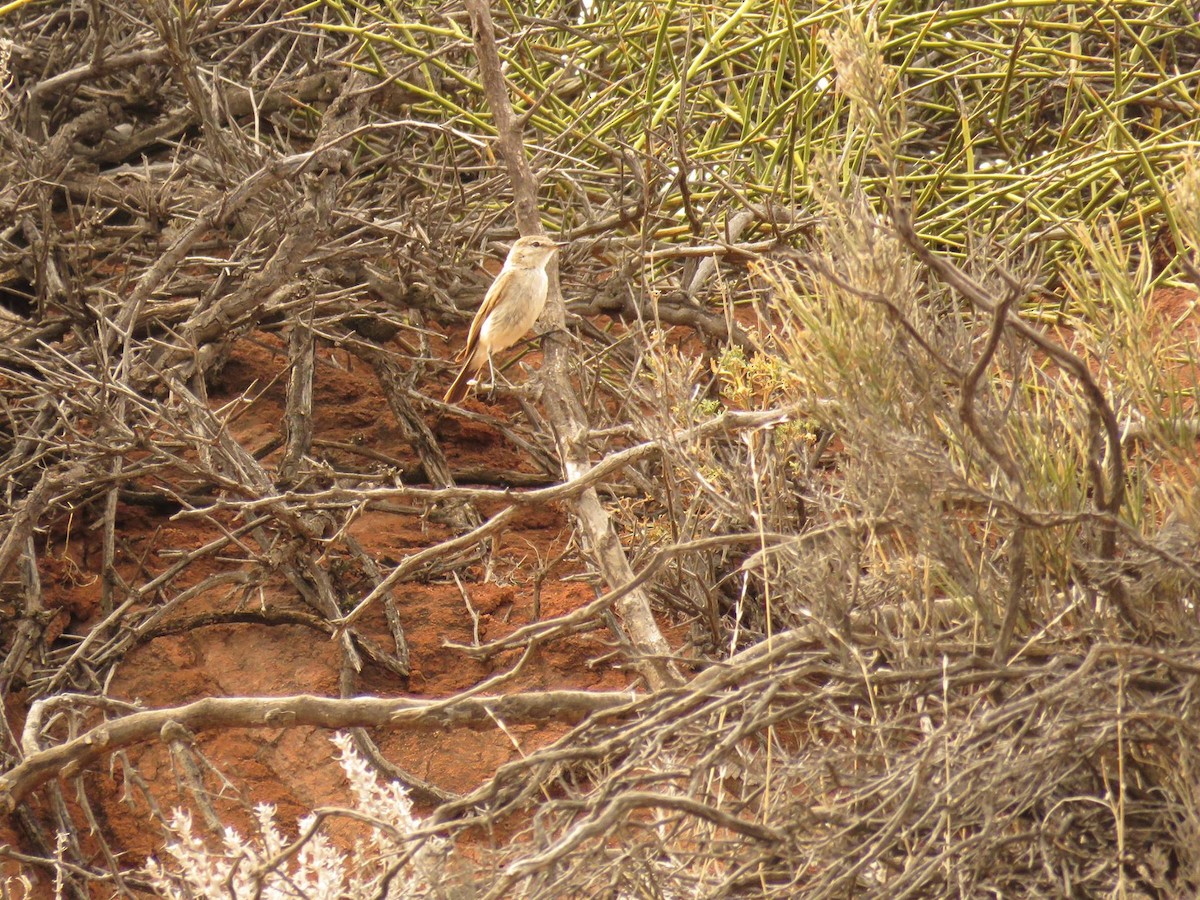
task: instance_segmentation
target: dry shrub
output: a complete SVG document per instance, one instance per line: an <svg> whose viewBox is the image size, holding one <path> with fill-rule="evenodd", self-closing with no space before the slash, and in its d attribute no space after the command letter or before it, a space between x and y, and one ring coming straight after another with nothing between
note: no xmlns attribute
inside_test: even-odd
<svg viewBox="0 0 1200 900"><path fill-rule="evenodd" d="M888 5L889 22L859 24L854 3L835 22L826 4L731 2L663 6L602 2L560 19L543 4L515 4L499 35L551 224L576 242L564 262L581 394L588 402L594 458L641 446L647 450L603 485L621 540L672 632L686 683L585 722L551 746L500 769L468 797L437 801L421 838L501 835L461 895L563 897L1194 895L1200 888L1196 691L1198 548L1194 338L1146 313L1147 299L1167 279L1196 275L1195 109L1182 88L1200 58L1194 18L1181 4ZM478 292L485 236L506 237L508 187L496 163L461 4L311 4L295 17L273 4L96 3L18 6L20 39L0 67L0 274L3 278L0 473L4 477L5 649L0 685L7 704L80 692L82 713L45 738L84 726L125 652L200 588L248 592L278 571L329 628L341 611L329 544L389 470L337 471L306 461L304 384L315 343L345 347L378 373L405 436L424 441L422 392L437 364L424 323ZM289 330L289 465L266 466L233 437L205 393L234 340L254 329ZM109 626L86 645L50 646L38 579L40 533L68 528L77 509L98 521ZM33 858L81 896L124 868L120 846L94 857L75 837L96 817L80 778L76 809L57 796L19 812ZM117 577L117 503L121 499L195 517L225 536L162 572ZM507 434L549 473L558 473L550 429L533 407ZM613 621L603 610L585 621L546 622L520 648ZM402 335L406 369L358 336ZM400 640L371 663L405 672ZM431 437L420 451L430 473L445 462ZM449 556L408 577L428 577L458 563ZM220 556L226 566L206 581L191 576ZM6 764L24 751L6 731Z"/></svg>
<svg viewBox="0 0 1200 900"><path fill-rule="evenodd" d="M826 229L813 251L759 270L772 298L753 363L735 352L703 366L672 352L652 350L651 383L666 396L646 397L643 439L662 441L660 491L637 505L646 537L681 550L666 581L689 600L696 645L711 653L753 644L753 650L717 661L679 696L651 702L636 723L593 726L555 748L553 759L610 760L556 781L565 797L542 805L534 847L508 869L534 897L609 888L633 896L908 896L1189 895L1198 887L1196 765L1197 592L1195 495L1178 483L1196 434L1180 424L1182 338L1169 328L1149 329L1129 301L1068 330L1038 325L1035 282L980 251L959 268L994 294L990 310L951 290L905 244L903 227L851 194L830 197ZM1141 446L1125 459L1131 491L1118 517L1097 508L1109 465L1098 404L1084 378L1053 350L1065 340L1123 410L1142 409L1145 425L1122 439ZM705 430L700 423L753 397L770 397L781 412L752 430ZM1122 269L1102 243L1088 266L1109 272L1109 295L1144 298L1150 288L1135 265ZM1025 306L1038 343L1017 325L996 322L1009 294ZM1146 440L1149 431L1174 427L1172 440ZM1001 637L1012 613L1011 644ZM537 755L519 770L537 772Z"/></svg>

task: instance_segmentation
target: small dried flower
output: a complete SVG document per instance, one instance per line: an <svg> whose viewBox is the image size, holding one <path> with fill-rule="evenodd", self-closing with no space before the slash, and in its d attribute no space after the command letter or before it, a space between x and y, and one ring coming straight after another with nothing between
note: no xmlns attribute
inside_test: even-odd
<svg viewBox="0 0 1200 900"><path fill-rule="evenodd" d="M836 74L837 89L851 100L856 108L873 120L877 117L894 82L894 72L885 62L878 44L859 20L851 18L846 24L824 33L825 41L829 49Z"/></svg>

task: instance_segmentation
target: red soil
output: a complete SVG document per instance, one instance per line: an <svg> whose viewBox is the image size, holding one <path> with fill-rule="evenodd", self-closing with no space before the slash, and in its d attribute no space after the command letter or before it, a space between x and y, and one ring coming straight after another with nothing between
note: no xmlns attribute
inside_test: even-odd
<svg viewBox="0 0 1200 900"><path fill-rule="evenodd" d="M153 708L173 706L204 697L310 693L338 697L340 646L324 634L299 625L220 624L157 637L131 649L117 667L107 695ZM349 795L328 734L308 727L201 733L195 743L231 782L225 789L210 775L205 777L219 815L248 833L244 804L277 803L285 830L314 807L349 804ZM401 583L394 593L411 654L411 675L407 679L367 664L358 679L358 692L378 696L443 697L470 687L515 663L513 654L482 663L443 644L472 644L474 622L458 586L449 579L435 583ZM478 563L459 574L478 621L478 640L491 640L531 621L535 573L562 551L570 532L564 509L529 509L494 545L489 582ZM467 793L506 762L563 734L563 725L410 735L398 729L374 734L389 761L446 791ZM415 467L419 461L395 424L372 370L341 352L319 352L314 389L314 439L359 445ZM234 410L231 432L252 454L280 439L285 405L286 347L277 336L259 333L238 342L210 397L213 407ZM45 547L41 572L47 605L57 611L52 638L65 631L82 635L100 621L99 532L78 520ZM197 518L159 516L143 508L122 508L119 524L122 569L139 584L220 533ZM573 688L622 689L629 678L608 663L589 664L610 651L609 636L598 632L552 643L534 656L504 690ZM124 764L88 776L91 799L112 846L129 866L156 850L162 841L144 793L124 780ZM445 525L410 513L369 511L358 517L349 530L384 571L410 554L452 535ZM470 466L529 471L520 454L484 426L447 417L437 424L453 469ZM305 609L294 589L280 576L263 592L246 596L236 587L209 591L178 607L171 620L242 608ZM164 744L135 748L127 754L161 811L168 812L183 800L175 785L179 772ZM581 568L570 555L552 568L539 589L542 617L572 610L596 596L588 583L562 580ZM393 642L378 607L360 621L359 629L390 650ZM343 450L321 450L336 464L360 469L379 464ZM221 564L210 556L177 582L177 590L212 574ZM25 709L8 709L10 725L19 733ZM0 840L23 847L20 837L0 829ZM53 887L42 877L34 891L40 897ZM16 873L13 863L0 864L0 878ZM278 450L262 460L269 471L278 459Z"/></svg>

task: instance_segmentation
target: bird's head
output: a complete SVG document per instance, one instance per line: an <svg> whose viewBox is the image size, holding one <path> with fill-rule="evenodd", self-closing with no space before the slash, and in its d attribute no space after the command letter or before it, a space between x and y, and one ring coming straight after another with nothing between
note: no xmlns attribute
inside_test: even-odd
<svg viewBox="0 0 1200 900"><path fill-rule="evenodd" d="M518 239L514 244L508 256L508 264L516 266L533 268L545 266L561 245L545 235L532 235Z"/></svg>

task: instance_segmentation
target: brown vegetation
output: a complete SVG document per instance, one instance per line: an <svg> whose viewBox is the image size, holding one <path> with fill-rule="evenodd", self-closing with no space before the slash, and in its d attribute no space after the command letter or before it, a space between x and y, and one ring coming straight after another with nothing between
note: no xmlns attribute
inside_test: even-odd
<svg viewBox="0 0 1200 900"><path fill-rule="evenodd" d="M848 3L562 4L189 4L0 4L0 531L0 897L204 895L182 855L186 830L230 867L233 896L326 896L295 887L305 849L377 844L331 896L521 897L1186 896L1199 892L1200 471L1196 406L1200 214L1195 103L1182 75L1200 68L1200 31L1180 4L1025 4L1020 15L967 4L891 4L882 23ZM549 229L568 241L536 339L506 355L495 385L455 408L440 402L470 315L513 237ZM407 786L416 815L365 805L326 736L344 729L381 779ZM260 804L274 803L287 846L272 848ZM238 827L242 850L221 850L222 826Z"/></svg>

